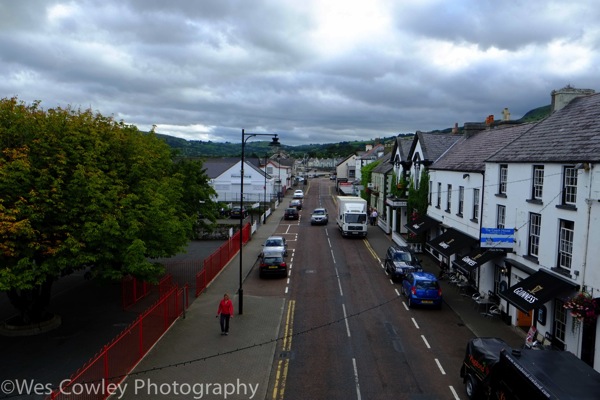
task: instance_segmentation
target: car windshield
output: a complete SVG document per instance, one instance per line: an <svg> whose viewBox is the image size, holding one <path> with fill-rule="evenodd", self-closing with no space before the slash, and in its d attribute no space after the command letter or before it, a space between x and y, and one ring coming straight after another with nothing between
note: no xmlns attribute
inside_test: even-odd
<svg viewBox="0 0 600 400"><path fill-rule="evenodd" d="M320 210L316 209L318 210L314 210L313 214L318 215L324 215L325 213L325 211L324 210Z"/></svg>
<svg viewBox="0 0 600 400"><path fill-rule="evenodd" d="M278 246L282 246L283 244L278 240L268 240L265 245L271 247Z"/></svg>
<svg viewBox="0 0 600 400"><path fill-rule="evenodd" d="M396 252L393 257L394 262L395 261L412 262L412 258L410 254L409 253L397 252Z"/></svg>
<svg viewBox="0 0 600 400"><path fill-rule="evenodd" d="M366 214L346 214L345 219L346 222L349 223L362 223L366 222Z"/></svg>
<svg viewBox="0 0 600 400"><path fill-rule="evenodd" d="M276 264L284 262L282 257L265 257L264 259L264 263L267 264Z"/></svg>
<svg viewBox="0 0 600 400"><path fill-rule="evenodd" d="M422 281L417 281L415 286L416 286L417 289L433 289L437 290L438 288L439 287L437 282L436 281L424 280L420 280Z"/></svg>

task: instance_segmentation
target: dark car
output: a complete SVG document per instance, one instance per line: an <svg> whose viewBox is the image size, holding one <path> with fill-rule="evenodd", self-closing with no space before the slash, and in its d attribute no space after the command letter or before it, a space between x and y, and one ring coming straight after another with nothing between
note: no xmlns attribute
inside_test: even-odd
<svg viewBox="0 0 600 400"><path fill-rule="evenodd" d="M438 308L442 308L442 291L437 278L433 274L425 272L409 272L404 278L402 282L402 289L404 294L407 298L408 306L410 308L416 305L430 306Z"/></svg>
<svg viewBox="0 0 600 400"><path fill-rule="evenodd" d="M422 271L419 259L415 256L409 247L405 246L390 246L387 251L384 263L385 270L390 276L392 280L400 282L409 272Z"/></svg>
<svg viewBox="0 0 600 400"><path fill-rule="evenodd" d="M276 275L280 276L287 277L288 273L287 265L285 261L283 253L279 251L266 251L261 254L259 266L259 275L261 278L270 275Z"/></svg>
<svg viewBox="0 0 600 400"><path fill-rule="evenodd" d="M242 208L239 206L235 206L231 208L230 214L230 218L245 218L248 216L248 212L244 207L243 211Z"/></svg>
<svg viewBox="0 0 600 400"><path fill-rule="evenodd" d="M302 208L302 200L298 199L294 199L289 203L289 207L292 208L296 208L297 210L301 210Z"/></svg>
<svg viewBox="0 0 600 400"><path fill-rule="evenodd" d="M299 218L299 213L297 209L295 208L286 208L284 212L284 219L287 220L298 220Z"/></svg>

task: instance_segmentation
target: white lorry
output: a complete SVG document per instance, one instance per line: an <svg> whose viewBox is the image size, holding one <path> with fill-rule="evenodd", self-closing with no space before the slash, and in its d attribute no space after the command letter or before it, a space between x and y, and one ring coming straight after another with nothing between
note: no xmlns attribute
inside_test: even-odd
<svg viewBox="0 0 600 400"><path fill-rule="evenodd" d="M367 223L368 219L367 210L367 202L360 197L352 196L337 196L337 209L336 220L342 236L360 236L367 237Z"/></svg>

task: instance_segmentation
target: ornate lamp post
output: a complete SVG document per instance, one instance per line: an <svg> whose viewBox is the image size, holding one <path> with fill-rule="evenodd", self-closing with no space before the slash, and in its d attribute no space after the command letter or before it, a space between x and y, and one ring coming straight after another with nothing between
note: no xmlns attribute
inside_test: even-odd
<svg viewBox="0 0 600 400"><path fill-rule="evenodd" d="M241 175L240 198L240 205L241 213L239 231L240 238L239 239L240 250L239 255L239 270L238 311L239 314L243 314L243 264L242 259L243 251L243 235L242 235L244 216L244 169L245 159L244 161L245 145L246 141L252 137L261 136L271 136L272 138L271 146L279 146L278 134L256 133L246 133L244 129L242 129L242 140L241 163Z"/></svg>
<svg viewBox="0 0 600 400"><path fill-rule="evenodd" d="M266 180L267 174L267 170L268 156L269 155L265 154L265 159L264 178L264 184L263 188L264 192L263 203L263 224L267 223L266 222L266 203L267 205L266 198L266 190L267 178Z"/></svg>

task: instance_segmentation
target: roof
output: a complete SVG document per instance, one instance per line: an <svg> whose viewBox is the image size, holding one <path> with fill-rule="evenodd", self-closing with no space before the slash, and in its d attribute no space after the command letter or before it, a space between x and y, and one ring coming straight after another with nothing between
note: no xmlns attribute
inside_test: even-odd
<svg viewBox="0 0 600 400"><path fill-rule="evenodd" d="M596 162L600 161L600 93L576 98L563 108L555 112L543 120L539 122L526 133L503 148L487 160L493 162L520 162L533 163L538 162L553 163Z"/></svg>
<svg viewBox="0 0 600 400"><path fill-rule="evenodd" d="M388 153L378 160L376 161L381 161L381 163L375 167L372 171L372 173L376 173L385 174L393 170L393 166L390 162L391 157L392 153Z"/></svg>
<svg viewBox="0 0 600 400"><path fill-rule="evenodd" d="M416 138L413 142L409 154L413 154L418 141L420 143L423 153L423 161L427 160L434 162L457 141L462 137L462 135L449 133L430 133L417 131Z"/></svg>
<svg viewBox="0 0 600 400"><path fill-rule="evenodd" d="M407 161L409 157L410 151L414 138L414 136L408 138L404 136L399 135L396 139L392 152L394 158L389 160L391 163L403 161Z"/></svg>
<svg viewBox="0 0 600 400"><path fill-rule="evenodd" d="M203 161L203 166L209 179L214 179L218 177L241 161L241 159L236 157L231 157L227 158L210 158ZM263 176L270 176L262 170L257 167L251 162L245 158L244 162L247 166L253 169Z"/></svg>
<svg viewBox="0 0 600 400"><path fill-rule="evenodd" d="M433 170L477 171L485 171L485 161L490 157L532 128L535 124L530 122L529 124L511 125L496 128L488 129L469 135L463 135L456 141L452 147L435 162L429 168Z"/></svg>

